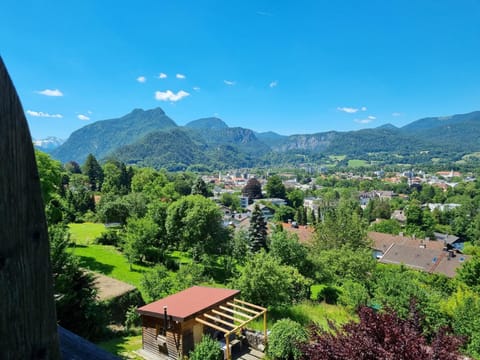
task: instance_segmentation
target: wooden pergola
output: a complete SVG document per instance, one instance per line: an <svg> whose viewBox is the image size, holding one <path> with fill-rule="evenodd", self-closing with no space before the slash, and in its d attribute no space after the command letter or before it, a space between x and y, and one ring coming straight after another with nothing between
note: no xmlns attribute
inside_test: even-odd
<svg viewBox="0 0 480 360"><path fill-rule="evenodd" d="M227 360L231 360L230 341L230 335L235 333L244 328L247 324L263 315L263 328L265 343L267 342L267 309L263 307L234 298L232 302L230 301L223 305L218 306L218 308L210 310L195 318L196 321L202 324L224 333L226 347L225 352Z"/></svg>

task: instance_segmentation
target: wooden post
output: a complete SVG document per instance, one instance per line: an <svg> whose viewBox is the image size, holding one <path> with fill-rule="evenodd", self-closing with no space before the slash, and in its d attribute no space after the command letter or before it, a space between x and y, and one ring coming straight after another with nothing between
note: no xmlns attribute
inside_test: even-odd
<svg viewBox="0 0 480 360"><path fill-rule="evenodd" d="M51 269L49 257L49 244L43 202L41 196L40 183L36 165L33 147L26 120L20 101L3 62L0 57L0 236L0 351L2 359L60 359Z"/></svg>
<svg viewBox="0 0 480 360"><path fill-rule="evenodd" d="M229 337L230 333L226 333L225 335L226 343L226 360L231 360L231 355L229 347Z"/></svg>
<svg viewBox="0 0 480 360"><path fill-rule="evenodd" d="M267 328L267 310L265 310L264 313L264 338L265 346L266 346L268 341Z"/></svg>

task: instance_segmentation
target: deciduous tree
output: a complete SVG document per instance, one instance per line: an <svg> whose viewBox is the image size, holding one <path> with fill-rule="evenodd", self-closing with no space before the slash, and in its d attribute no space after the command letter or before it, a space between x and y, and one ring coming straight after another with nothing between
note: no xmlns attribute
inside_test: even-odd
<svg viewBox="0 0 480 360"><path fill-rule="evenodd" d="M221 221L222 217L218 206L211 200L199 195L189 195L178 200L171 204L167 210L166 227L167 233L172 242L184 250L191 250L194 257L197 261L202 254L214 254L222 247L222 243L229 234L227 230L222 225Z"/></svg>
<svg viewBox="0 0 480 360"><path fill-rule="evenodd" d="M262 188L260 182L255 178L250 178L245 186L242 190L242 195L247 197L249 198L249 202L253 201L253 199L261 199L262 197Z"/></svg>
<svg viewBox="0 0 480 360"><path fill-rule="evenodd" d="M308 298L310 289L311 282L301 275L295 268L281 264L278 260L269 254L262 250L249 258L242 269L238 278L233 281L232 287L240 290L243 297L248 301L264 306L269 306L290 304Z"/></svg>
<svg viewBox="0 0 480 360"><path fill-rule="evenodd" d="M311 337L309 342L302 347L303 359L308 360L346 360L357 359L361 360L378 359L407 360L455 360L459 358L458 350L462 343L460 338L450 335L442 328L430 344L424 336L413 318L405 320L398 317L396 313L391 311L378 312L363 306L359 311L360 322L350 322L340 328L331 324L331 331L325 331L315 325L310 328Z"/></svg>
<svg viewBox="0 0 480 360"><path fill-rule="evenodd" d="M278 198L285 199L286 195L286 190L281 179L278 175L273 175L268 178L265 188L267 197L270 198Z"/></svg>

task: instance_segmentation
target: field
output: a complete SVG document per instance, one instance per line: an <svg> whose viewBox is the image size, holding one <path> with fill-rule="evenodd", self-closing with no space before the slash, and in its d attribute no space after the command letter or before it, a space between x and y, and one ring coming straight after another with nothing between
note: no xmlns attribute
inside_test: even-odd
<svg viewBox="0 0 480 360"><path fill-rule="evenodd" d="M70 232L71 240L76 244L84 245L91 244L95 238L99 237L106 229L104 224L94 223L90 223L73 223L69 224L69 228Z"/></svg>
<svg viewBox="0 0 480 360"><path fill-rule="evenodd" d="M73 253L79 257L80 263L81 266L90 270L101 273L103 274L139 287L144 272L149 270L148 267L132 264L132 270L130 270L130 265L125 257L117 250L113 246L92 244L90 245L80 245L74 248Z"/></svg>
<svg viewBox="0 0 480 360"><path fill-rule="evenodd" d="M93 244L93 240L99 236L105 229L104 224L90 223L85 223L81 224L69 224L71 238L75 245L71 251L78 257L81 267L94 271L127 283L137 287L142 293L141 282L144 273L151 268L135 264L129 264L126 258L114 246Z"/></svg>
<svg viewBox="0 0 480 360"><path fill-rule="evenodd" d="M364 160L354 159L350 160L348 160L348 166L353 168L367 166L368 164L368 162Z"/></svg>
<svg viewBox="0 0 480 360"><path fill-rule="evenodd" d="M334 161L341 161L345 159L346 157L346 155L330 155L329 158Z"/></svg>

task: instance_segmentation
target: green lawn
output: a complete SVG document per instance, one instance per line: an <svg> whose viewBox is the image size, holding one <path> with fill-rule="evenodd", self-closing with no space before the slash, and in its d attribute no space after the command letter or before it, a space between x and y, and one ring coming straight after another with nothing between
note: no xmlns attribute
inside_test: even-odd
<svg viewBox="0 0 480 360"><path fill-rule="evenodd" d="M115 247L107 245L93 245L81 245L72 249L73 253L79 258L80 266L96 272L98 272L133 285L140 289L140 283L144 272L151 270L148 267L135 264L132 265L132 270L130 270L130 265L127 260Z"/></svg>
<svg viewBox="0 0 480 360"><path fill-rule="evenodd" d="M134 336L121 336L105 341L96 344L101 348L105 350L122 358L127 359L141 360L143 359L133 352L142 348L142 335L136 335Z"/></svg>
<svg viewBox="0 0 480 360"><path fill-rule="evenodd" d="M336 324L343 324L356 318L348 312L348 310L341 306L309 301L305 301L305 302L287 307L269 309L267 313L267 327L270 329L275 322L283 318L288 318L297 322L305 326L313 322L319 324L323 329L328 329L328 320L332 321ZM263 330L263 319L258 319L248 326L258 330Z"/></svg>
<svg viewBox="0 0 480 360"><path fill-rule="evenodd" d="M350 160L348 160L348 166L353 168L358 167L367 166L368 164L368 162L364 160L354 159Z"/></svg>
<svg viewBox="0 0 480 360"><path fill-rule="evenodd" d="M90 223L73 223L69 224L71 239L75 244L86 245L91 244L95 238L99 237L106 229L104 224L96 223Z"/></svg>

